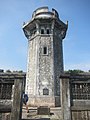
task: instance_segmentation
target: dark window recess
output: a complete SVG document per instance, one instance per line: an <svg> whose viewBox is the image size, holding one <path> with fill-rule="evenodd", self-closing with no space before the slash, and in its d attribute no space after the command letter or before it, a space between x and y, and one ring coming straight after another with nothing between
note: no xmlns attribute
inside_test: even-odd
<svg viewBox="0 0 90 120"><path fill-rule="evenodd" d="M88 99L90 100L90 83L72 83L71 86L71 90L72 98L75 99L85 99L83 100Z"/></svg>
<svg viewBox="0 0 90 120"><path fill-rule="evenodd" d="M47 54L47 47L44 47L43 50L43 54Z"/></svg>
<svg viewBox="0 0 90 120"><path fill-rule="evenodd" d="M0 99L11 99L12 91L12 84L0 84Z"/></svg>
<svg viewBox="0 0 90 120"><path fill-rule="evenodd" d="M49 90L46 88L44 88L43 91L43 95L49 95Z"/></svg>
<svg viewBox="0 0 90 120"><path fill-rule="evenodd" d="M48 28L47 30L47 34L50 34L50 32Z"/></svg>
<svg viewBox="0 0 90 120"><path fill-rule="evenodd" d="M41 34L44 34L44 29L41 29Z"/></svg>

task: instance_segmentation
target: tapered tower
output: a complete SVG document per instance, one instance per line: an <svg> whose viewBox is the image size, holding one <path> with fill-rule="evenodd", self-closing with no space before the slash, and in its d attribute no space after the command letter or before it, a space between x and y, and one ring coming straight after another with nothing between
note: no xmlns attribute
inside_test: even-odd
<svg viewBox="0 0 90 120"><path fill-rule="evenodd" d="M31 21L28 22L23 25L23 29L24 33L28 40L28 58L27 67L26 86L26 93L28 94L29 98L29 104L32 106L40 106L44 105L53 106L60 106L60 84L59 77L61 72L62 74L63 70L63 56L62 41L65 37L68 25L62 22L59 18L58 12L54 9L52 9L51 13L48 9L48 7L41 7L34 11L32 17Z"/></svg>

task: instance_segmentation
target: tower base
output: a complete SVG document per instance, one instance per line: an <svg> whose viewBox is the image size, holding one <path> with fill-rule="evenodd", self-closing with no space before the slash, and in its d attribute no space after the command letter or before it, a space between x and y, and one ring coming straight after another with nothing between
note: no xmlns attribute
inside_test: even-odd
<svg viewBox="0 0 90 120"><path fill-rule="evenodd" d="M34 107L42 106L55 107L60 107L60 96L53 97L49 96L51 97L44 96L46 97L42 96L38 97L34 96L36 97L30 97L28 103L29 106Z"/></svg>

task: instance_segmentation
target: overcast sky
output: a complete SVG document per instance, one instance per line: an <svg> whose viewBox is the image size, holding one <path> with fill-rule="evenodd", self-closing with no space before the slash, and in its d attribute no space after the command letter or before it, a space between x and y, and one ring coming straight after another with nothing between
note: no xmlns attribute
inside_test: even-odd
<svg viewBox="0 0 90 120"><path fill-rule="evenodd" d="M50 11L51 11L52 8L54 8L58 11L60 19L64 22L69 21L69 25L66 37L63 41L63 50L64 64L64 68L65 70L72 69L80 69L86 71L90 70L90 0L0 0L0 69L8 70L6 69L15 70L21 70L26 71L27 67L27 48L28 44L27 39L26 39L22 30L23 21L24 22L28 22L31 18L33 11L39 7L46 6L48 6Z"/></svg>

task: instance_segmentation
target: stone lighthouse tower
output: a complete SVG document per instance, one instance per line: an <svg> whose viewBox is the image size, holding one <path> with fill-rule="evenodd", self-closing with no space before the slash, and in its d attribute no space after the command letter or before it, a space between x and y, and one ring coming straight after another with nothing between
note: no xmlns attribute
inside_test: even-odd
<svg viewBox="0 0 90 120"><path fill-rule="evenodd" d="M68 25L62 22L59 18L58 12L54 9L51 10L53 11L49 11L48 7L42 7L35 10L32 15L32 18L29 22L25 23L24 22L23 29L24 33L28 40L28 59L27 66L26 85L26 93L28 94L29 98L29 104L32 106L40 106L44 105L49 106L59 106L60 104L60 84L59 77L61 72L62 74L63 70L63 56L62 41L65 37Z"/></svg>

